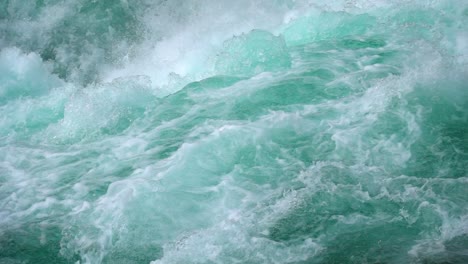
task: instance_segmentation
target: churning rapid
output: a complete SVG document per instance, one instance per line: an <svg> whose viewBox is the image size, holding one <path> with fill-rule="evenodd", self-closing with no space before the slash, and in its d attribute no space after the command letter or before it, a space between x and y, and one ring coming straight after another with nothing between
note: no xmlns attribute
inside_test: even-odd
<svg viewBox="0 0 468 264"><path fill-rule="evenodd" d="M0 263L155 263L468 263L468 1L360 0L351 1L249 0L229 1L207 0L100 0L1 0L0 5Z"/></svg>

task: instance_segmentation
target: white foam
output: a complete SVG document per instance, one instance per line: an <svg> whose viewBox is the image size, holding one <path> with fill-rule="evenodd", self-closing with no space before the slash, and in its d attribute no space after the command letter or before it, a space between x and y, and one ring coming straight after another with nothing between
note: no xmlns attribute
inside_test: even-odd
<svg viewBox="0 0 468 264"><path fill-rule="evenodd" d="M253 29L273 29L282 23L282 18L291 9L283 5L276 5L263 1L247 1L225 2L212 1L211 3L199 3L197 1L178 3L166 3L156 6L157 13L147 12L143 19L144 23L153 35L137 47L136 53L123 68L115 68L109 67L103 70L104 80L108 81L118 77L139 74L150 76L154 86L159 87L165 93L170 93L181 88L185 83L207 77L213 74L215 57L224 41L236 35L248 32ZM181 79L175 83L175 87L166 87L174 85L171 75ZM165 13L169 8L171 12Z"/></svg>
<svg viewBox="0 0 468 264"><path fill-rule="evenodd" d="M63 85L63 82L49 71L48 66L42 62L41 57L34 53L25 54L19 48L11 47L0 50L0 99L4 98L8 99L9 96L17 97L20 96L34 96L46 94L50 90L59 86Z"/></svg>

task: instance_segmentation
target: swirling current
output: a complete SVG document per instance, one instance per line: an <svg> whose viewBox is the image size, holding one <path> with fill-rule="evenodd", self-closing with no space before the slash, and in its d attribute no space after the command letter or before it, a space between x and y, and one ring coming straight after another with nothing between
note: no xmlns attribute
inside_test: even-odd
<svg viewBox="0 0 468 264"><path fill-rule="evenodd" d="M133 0L0 0L0 263L152 263L422 263L427 264L468 263L468 2L464 0L238 0Z"/></svg>

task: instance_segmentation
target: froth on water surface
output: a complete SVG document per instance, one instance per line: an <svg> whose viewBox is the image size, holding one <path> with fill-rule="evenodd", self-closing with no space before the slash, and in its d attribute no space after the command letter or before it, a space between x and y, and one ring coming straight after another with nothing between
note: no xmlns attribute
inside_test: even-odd
<svg viewBox="0 0 468 264"><path fill-rule="evenodd" d="M86 0L38 1L29 5L13 0L0 2L0 263L422 263L468 263L468 102L467 81L468 5L462 1L233 1L90 1Z"/></svg>

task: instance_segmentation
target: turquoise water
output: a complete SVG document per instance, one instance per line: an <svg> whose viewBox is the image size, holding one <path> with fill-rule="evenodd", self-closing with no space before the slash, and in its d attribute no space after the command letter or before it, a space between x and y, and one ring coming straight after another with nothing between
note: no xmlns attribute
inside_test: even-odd
<svg viewBox="0 0 468 264"><path fill-rule="evenodd" d="M468 263L468 1L360 1L234 1L137 1L45 0L37 1L3 0L0 4L0 263L428 263Z"/></svg>

